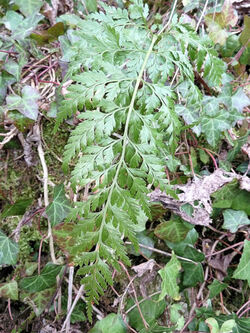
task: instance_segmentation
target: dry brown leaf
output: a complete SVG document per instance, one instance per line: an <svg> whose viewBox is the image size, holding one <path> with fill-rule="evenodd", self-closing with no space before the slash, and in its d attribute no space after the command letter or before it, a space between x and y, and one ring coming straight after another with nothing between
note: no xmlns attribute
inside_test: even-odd
<svg viewBox="0 0 250 333"><path fill-rule="evenodd" d="M211 194L215 192L231 181L236 178L240 184L240 188L250 191L250 179L246 176L242 176L235 173L227 172L221 169L218 169L208 176L205 176L200 179L196 178L184 185L175 185L174 188L183 192L183 193L178 194L179 201L157 189L149 194L150 200L154 202L161 202L165 208L170 209L174 213L192 224L205 226L209 225L212 221L210 217L212 210ZM188 204L192 206L193 210L192 216L190 216L181 209L184 204Z"/></svg>
<svg viewBox="0 0 250 333"><path fill-rule="evenodd" d="M156 264L156 262L152 259L151 259L146 262L136 266L133 266L132 269L137 273L138 277L141 277L144 273L149 271L151 273L153 269Z"/></svg>

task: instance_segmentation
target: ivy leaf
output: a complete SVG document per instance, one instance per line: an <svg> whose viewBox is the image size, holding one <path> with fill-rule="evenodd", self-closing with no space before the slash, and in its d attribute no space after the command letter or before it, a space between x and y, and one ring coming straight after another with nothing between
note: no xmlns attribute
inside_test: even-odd
<svg viewBox="0 0 250 333"><path fill-rule="evenodd" d="M4 64L3 69L10 74L12 74L18 82L20 80L21 68L21 67L18 63L11 59L10 59Z"/></svg>
<svg viewBox="0 0 250 333"><path fill-rule="evenodd" d="M247 280L248 282L249 287L250 285L250 241L246 240L244 242L244 247L242 256L240 260L240 262L236 270L233 275L233 278L238 279Z"/></svg>
<svg viewBox="0 0 250 333"><path fill-rule="evenodd" d="M45 309L48 304L48 300L50 300L54 294L57 287L53 287L42 291L40 292L36 292L31 294L27 292L23 291L19 294L21 299L24 303L29 305L36 315L37 317L40 316Z"/></svg>
<svg viewBox="0 0 250 333"><path fill-rule="evenodd" d="M110 313L104 318L96 323L94 327L88 332L91 333L105 333L111 331L118 333L126 333L127 331L127 327L124 322L121 316L117 314L113 313Z"/></svg>
<svg viewBox="0 0 250 333"><path fill-rule="evenodd" d="M235 26L238 20L238 18L237 11L233 8L231 0L225 0L221 10L221 12L213 14L209 14L205 16L205 21L208 27L209 33L210 38L216 43L219 43L224 46L228 33L225 28L230 25Z"/></svg>
<svg viewBox="0 0 250 333"><path fill-rule="evenodd" d="M159 296L159 301L164 299L167 294L175 300L180 300L179 287L177 283L177 279L180 269L181 271L181 265L173 251L172 253L172 257L170 261L165 265L165 267L158 271L162 279L161 288L161 293Z"/></svg>
<svg viewBox="0 0 250 333"><path fill-rule="evenodd" d="M19 248L17 243L16 243L10 239L0 230L0 265L6 264L7 265L15 265L17 261L17 256L19 252Z"/></svg>
<svg viewBox="0 0 250 333"><path fill-rule="evenodd" d="M15 12L15 11L10 10L8 11L7 11L5 16L2 18L0 22L4 24L6 28L7 29L12 31L12 32L16 30L17 26L23 21L23 16Z"/></svg>
<svg viewBox="0 0 250 333"><path fill-rule="evenodd" d="M155 234L158 238L176 243L180 242L185 239L186 236L191 228L191 226L180 218L180 217L175 216L175 217L168 221L163 222L156 227L154 232Z"/></svg>
<svg viewBox="0 0 250 333"><path fill-rule="evenodd" d="M209 298L212 299L222 291L226 288L227 288L228 284L222 282L217 280L213 280L212 285L211 283L208 287L209 291L210 289Z"/></svg>
<svg viewBox="0 0 250 333"><path fill-rule="evenodd" d="M157 301L157 296L153 296L151 299L147 299L141 303L140 304L140 308L144 318L149 325L153 327L156 322L157 324L157 320L162 314L166 308L166 304L165 300L159 301ZM135 308L128 312L128 314L129 324L139 332L144 328L144 324L143 323L137 307L135 307ZM133 300L129 299L126 305L126 310L130 309L129 308L135 304ZM151 331L149 327L149 330L146 332L163 332L159 330L155 331L153 330Z"/></svg>
<svg viewBox="0 0 250 333"><path fill-rule="evenodd" d="M240 210L245 211L247 215L250 215L250 204L249 206L250 198L250 192L249 192L245 190L241 190L235 197L233 200L232 204L230 208L234 209L235 210Z"/></svg>
<svg viewBox="0 0 250 333"><path fill-rule="evenodd" d="M233 233L234 233L238 230L239 226L248 225L250 224L250 221L247 215L244 211L228 209L223 212L224 221L223 228L229 230Z"/></svg>
<svg viewBox="0 0 250 333"><path fill-rule="evenodd" d="M28 207L30 206L33 200L34 199L24 199L17 201L13 204L11 204L5 205L4 209L1 215L2 219L3 218L10 216L16 216L23 215Z"/></svg>
<svg viewBox="0 0 250 333"><path fill-rule="evenodd" d="M0 286L0 297L1 297L13 300L18 300L18 286L16 281L14 279L13 281L5 283L1 283Z"/></svg>
<svg viewBox="0 0 250 333"><path fill-rule="evenodd" d="M221 132L231 127L225 114L221 112L214 116L212 115L207 114L202 117L201 126L202 124L202 131L205 135L208 142L210 144L214 147L215 147L221 135Z"/></svg>
<svg viewBox="0 0 250 333"><path fill-rule="evenodd" d="M43 4L43 1L41 0L24 0L26 1L20 0L14 0L14 3L19 7L20 13L21 11L23 15L27 17L32 15L34 13L38 13Z"/></svg>
<svg viewBox="0 0 250 333"><path fill-rule="evenodd" d="M247 15L245 15L244 18L244 28L241 34L240 35L240 41L242 45L246 45L249 40L250 23L250 17Z"/></svg>
<svg viewBox="0 0 250 333"><path fill-rule="evenodd" d="M70 201L66 198L63 184L62 184L55 186L53 196L53 202L46 208L46 212L50 221L52 226L54 226L58 224L64 220L68 214L71 208Z"/></svg>
<svg viewBox="0 0 250 333"><path fill-rule="evenodd" d="M7 106L9 110L17 110L23 114L25 116L33 120L36 120L38 116L38 106L37 102L40 97L40 96L36 89L30 86L24 86L22 90L22 96L14 95L7 96L6 100L7 102Z"/></svg>
<svg viewBox="0 0 250 333"><path fill-rule="evenodd" d="M60 273L62 266L56 265L51 263L47 263L43 270L42 270L40 275L37 275L30 277L23 278L20 282L20 288L32 293L35 292L39 292L49 288L56 284L56 276Z"/></svg>
<svg viewBox="0 0 250 333"><path fill-rule="evenodd" d="M183 283L184 286L186 287L190 287L197 286L195 285L199 282L203 282L204 280L204 274L203 269L201 263L197 263L197 264L189 262L182 262L182 266L184 270Z"/></svg>
<svg viewBox="0 0 250 333"><path fill-rule="evenodd" d="M45 17L39 13L35 13L21 21L16 27L12 34L12 38L18 40L22 40L26 37L29 36L36 27L39 22Z"/></svg>
<svg viewBox="0 0 250 333"><path fill-rule="evenodd" d="M232 96L232 106L238 110L238 112L242 112L244 108L245 107L250 105L250 99L244 92L242 88L239 88L235 94L233 95Z"/></svg>

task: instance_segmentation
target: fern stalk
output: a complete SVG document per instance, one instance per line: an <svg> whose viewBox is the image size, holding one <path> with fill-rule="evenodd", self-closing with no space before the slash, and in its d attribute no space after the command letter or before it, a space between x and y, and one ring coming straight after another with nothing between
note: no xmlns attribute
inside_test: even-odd
<svg viewBox="0 0 250 333"><path fill-rule="evenodd" d="M178 1L175 0L168 22L158 33L152 33L147 25L148 9L142 0L133 0L127 10L103 5L105 12L90 14L84 21L73 15L62 16L63 21L70 26L74 23L78 28L70 31L69 38L74 42L73 55L65 48L65 56L69 63L68 77L73 81L57 119L57 125L68 117L85 108L78 118L83 120L72 132L64 153L64 164L66 168L74 157L78 158L72 174L72 186L86 187L88 183L95 184L96 191L89 196L87 201L75 203L75 207L69 217L70 221L76 221L71 235L75 243L69 250L74 262L83 267L78 270L78 274L83 276L82 282L85 286L88 314L90 319L92 306L112 281L110 266L120 270L118 261L130 264L122 237L128 238L138 249L136 233L146 221L151 215L148 199L148 183L170 193L170 189L165 172L166 165L172 173L182 163L174 156L182 127L182 116L188 124L200 126L197 130L202 131L214 145L221 134L218 130L211 132L215 124L223 130L230 127L237 115L220 111L221 101L209 100L204 102L204 111L202 105L202 94L195 85L193 67L198 71L204 68L203 78L212 86L218 86L225 69L223 62L219 60L213 46L206 39L203 43L191 28L179 23L174 13ZM173 92L170 82L179 69L177 95ZM61 44L70 42L62 36Z"/></svg>

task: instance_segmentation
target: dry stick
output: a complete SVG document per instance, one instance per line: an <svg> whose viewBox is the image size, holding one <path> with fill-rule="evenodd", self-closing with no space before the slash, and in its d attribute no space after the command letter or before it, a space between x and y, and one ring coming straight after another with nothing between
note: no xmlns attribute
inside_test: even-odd
<svg viewBox="0 0 250 333"><path fill-rule="evenodd" d="M52 53L55 53L53 52L51 53L49 54L43 58L31 65L26 71L22 73L21 77L22 79L25 75L26 74L33 68L47 59L52 55Z"/></svg>
<svg viewBox="0 0 250 333"><path fill-rule="evenodd" d="M70 266L69 269L69 274L68 291L68 298L67 309L67 313L69 313L72 303L72 290L73 282L74 270L74 266ZM69 333L70 329L70 315L66 324L66 333Z"/></svg>
<svg viewBox="0 0 250 333"><path fill-rule="evenodd" d="M240 319L243 315L245 313L249 311L250 311L250 307L246 309L239 315L239 317Z"/></svg>
<svg viewBox="0 0 250 333"><path fill-rule="evenodd" d="M44 202L46 208L49 204L48 187L48 170L47 165L45 159L42 143L40 131L39 122L34 127L34 132L36 132L38 139L38 148L37 148L43 171L43 180L44 198ZM53 264L57 264L57 262L55 254L52 230L51 224L48 218L48 233L47 238L49 238L49 242L50 254ZM61 292L60 287L58 289L58 311L60 315L61 309ZM57 281L57 283L59 287L59 282L60 280L58 276Z"/></svg>
<svg viewBox="0 0 250 333"><path fill-rule="evenodd" d="M146 331L149 326L143 315L141 310L140 307L137 296L133 283L133 280L131 278L129 273L124 264L120 261L119 262L120 266L122 267L126 274L128 278L131 283L132 289L134 294L135 300L135 302L137 306L139 313L143 322L143 324L146 329Z"/></svg>
<svg viewBox="0 0 250 333"><path fill-rule="evenodd" d="M205 256L207 258L218 254L224 252L237 246L240 245L244 244L244 241L241 241L241 242L234 244L228 247L216 252L214 252Z"/></svg>
<svg viewBox="0 0 250 333"><path fill-rule="evenodd" d="M250 300L249 300L237 311L236 315L239 316L240 312L249 304L250 304Z"/></svg>
<svg viewBox="0 0 250 333"><path fill-rule="evenodd" d="M138 302L140 304L154 296L160 294L161 292L162 291L158 291L156 292L155 292L148 296L149 297L144 298ZM125 313L126 314L127 314L134 309L137 305L135 304L129 308Z"/></svg>
<svg viewBox="0 0 250 333"><path fill-rule="evenodd" d="M172 254L149 246L147 246L143 244L139 243L139 247L147 249L153 252L159 253L165 256L172 257ZM197 265L197 262L194 261L190 259L179 256L176 255L177 258L182 260L185 261L193 263ZM132 244L132 242L126 241L125 244L130 245Z"/></svg>
<svg viewBox="0 0 250 333"><path fill-rule="evenodd" d="M195 300L195 302L193 304L189 314L189 318L180 332L180 333L184 333L186 328L189 324L194 318L193 314L197 305ZM208 275L209 268L207 265L205 272L204 278L204 282L202 284L197 295L196 300L198 300L199 299L206 284L206 282Z"/></svg>
<svg viewBox="0 0 250 333"><path fill-rule="evenodd" d="M80 289L79 289L77 294L71 307L67 314L67 316L63 324L62 328L60 332L61 333L65 330L65 327L77 303L83 292L84 286L85 285L81 285Z"/></svg>
<svg viewBox="0 0 250 333"><path fill-rule="evenodd" d="M104 314L96 307L93 305L92 304L93 311L95 311L97 315L98 315L102 318L100 319L104 318ZM73 285L72 284L73 289L76 294L78 293L78 289ZM84 296L80 296L80 297L86 304L86 298L85 300ZM66 277L64 278L67 283L69 283L69 281Z"/></svg>
<svg viewBox="0 0 250 333"><path fill-rule="evenodd" d="M126 293L127 293L130 286L130 284L131 286L134 280L137 276L134 276L130 281L127 286L121 298L120 305L120 310L122 316L123 314L122 315L123 310L123 304ZM137 333L134 329L130 327L126 320L126 317L123 318L124 322L129 329L133 332ZM134 305L137 306L137 304ZM139 305L139 302L138 303Z"/></svg>
<svg viewBox="0 0 250 333"><path fill-rule="evenodd" d="M44 155L41 138L39 125L38 123L35 127L36 133L39 139L38 144L38 148L37 148L43 171L43 180L44 198L44 203L46 208L49 204L48 187L48 170ZM48 234L50 250L50 255L53 263L57 265L57 261L55 255L53 239L52 232L51 224L49 220L48 221Z"/></svg>

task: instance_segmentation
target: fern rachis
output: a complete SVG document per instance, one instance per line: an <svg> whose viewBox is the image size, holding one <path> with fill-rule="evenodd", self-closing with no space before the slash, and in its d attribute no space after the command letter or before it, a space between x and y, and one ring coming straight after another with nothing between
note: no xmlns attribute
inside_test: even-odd
<svg viewBox="0 0 250 333"><path fill-rule="evenodd" d="M70 220L78 220L74 228L75 245L71 251L75 263L83 266L77 273L84 276L81 282L85 284L86 298L88 302L88 314L91 318L91 303L97 302L107 285L113 283L109 265L119 269L118 260L129 263L123 241L125 236L136 246L136 224L145 222L151 216L147 196L148 190L147 185L160 186L163 191L170 191L165 173L166 157L170 156L173 160L183 122L176 113L177 94L169 87L176 65L180 70L180 76L177 88L180 115L184 106L188 108L191 103L196 107L195 112L202 116L200 91L194 84L193 65L199 69L204 65L204 77L211 86L218 84L224 71L224 63L216 58L216 54L208 41L202 42L190 28L177 22L176 17L167 32L162 28L157 35L148 29L146 20L147 11L141 0L135 0L128 10L117 9L103 5L106 13L91 14L83 21L77 18L79 29L69 30L68 37L70 42L74 42L75 51L69 64L68 76L72 76L74 83L68 88L69 92L58 116L58 123L85 107L79 117L82 121L72 132L64 154L64 164L67 169L69 161L81 152L72 174L72 185L86 186L88 183L95 184L95 189L86 202L77 202L70 216ZM67 25L76 18L71 15L61 17ZM218 68L214 74L208 71L209 65ZM197 48L196 55L193 48Z"/></svg>

